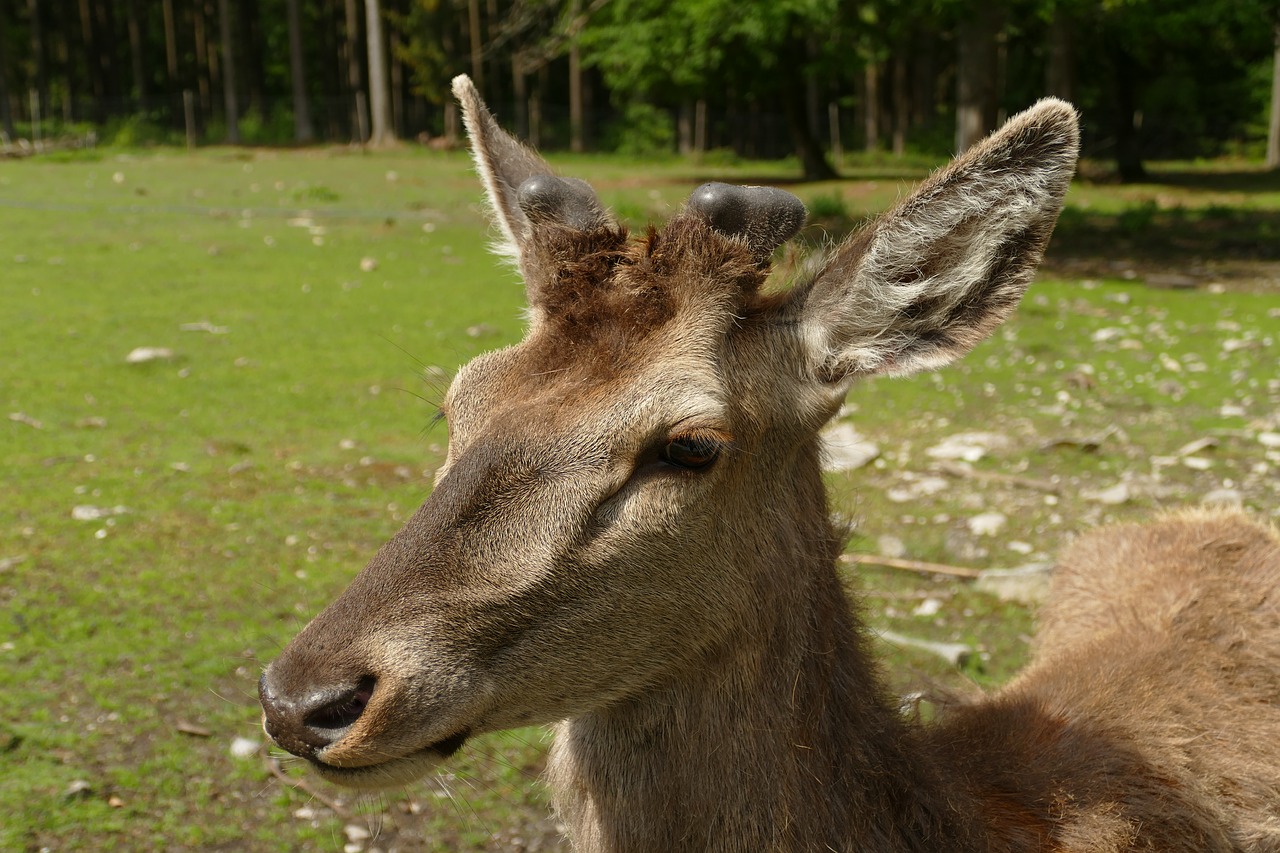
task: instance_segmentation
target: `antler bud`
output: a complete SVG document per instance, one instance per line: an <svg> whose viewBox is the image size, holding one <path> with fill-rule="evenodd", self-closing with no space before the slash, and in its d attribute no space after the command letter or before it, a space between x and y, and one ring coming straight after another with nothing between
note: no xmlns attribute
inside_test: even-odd
<svg viewBox="0 0 1280 853"><path fill-rule="evenodd" d="M802 201L790 193L773 187L751 186L737 186L714 182L702 184L691 196L687 204L687 210L704 218L713 229L727 236L744 237L756 261L764 263L775 249L795 235L804 225L807 218L807 211Z"/></svg>
<svg viewBox="0 0 1280 853"><path fill-rule="evenodd" d="M599 227L607 221L607 217L594 191L584 180L546 175L535 175L522 182L517 191L517 204L531 223L555 222L577 230L588 230Z"/></svg>

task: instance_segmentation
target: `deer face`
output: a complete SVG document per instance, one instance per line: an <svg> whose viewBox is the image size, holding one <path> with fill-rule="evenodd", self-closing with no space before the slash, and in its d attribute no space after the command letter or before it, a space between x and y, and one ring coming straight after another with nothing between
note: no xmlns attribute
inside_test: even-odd
<svg viewBox="0 0 1280 853"><path fill-rule="evenodd" d="M522 343L477 359L460 369L441 407L451 426L448 454L430 498L333 603L300 633L260 680L265 729L278 743L342 785L381 786L416 778L479 732L573 717L626 701L726 654L741 633L758 629L768 608L786 606L785 566L802 543L829 537L817 464L816 435L859 375L933 367L957 357L988 333L1017 303L1052 229L1076 156L1074 113L1060 102L1041 105L929 182L899 208L818 264L785 294L762 294L770 253L803 225L804 209L797 199L777 190L706 185L663 230L635 240L615 226L585 183L553 177L545 163L500 130L464 77L454 82L498 224L526 280L532 322Z"/></svg>

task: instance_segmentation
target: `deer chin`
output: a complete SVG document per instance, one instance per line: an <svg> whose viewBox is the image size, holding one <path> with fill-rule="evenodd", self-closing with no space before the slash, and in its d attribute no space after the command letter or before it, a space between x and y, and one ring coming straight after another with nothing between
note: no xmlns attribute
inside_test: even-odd
<svg viewBox="0 0 1280 853"><path fill-rule="evenodd" d="M308 760L315 771L327 781L344 787L367 790L377 790L411 783L427 775L461 748L472 733L468 728L453 735L405 755L386 758L375 763L347 764L330 763L324 759L324 750Z"/></svg>

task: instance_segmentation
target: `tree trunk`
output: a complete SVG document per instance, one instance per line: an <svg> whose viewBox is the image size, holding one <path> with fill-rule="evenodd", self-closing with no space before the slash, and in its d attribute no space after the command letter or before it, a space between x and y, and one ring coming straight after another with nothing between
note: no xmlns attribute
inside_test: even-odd
<svg viewBox="0 0 1280 853"><path fill-rule="evenodd" d="M287 0L287 19L289 39L290 65L293 109L295 132L295 141L301 144L310 143L314 138L314 129L311 118L305 75L305 57L302 38L301 16L299 6L300 0Z"/></svg>
<svg viewBox="0 0 1280 853"><path fill-rule="evenodd" d="M880 125L880 98L878 64L869 59L864 67L864 134L865 138L864 147L867 152L876 152L879 147Z"/></svg>
<svg viewBox="0 0 1280 853"><path fill-rule="evenodd" d="M5 73L6 58L4 49L5 45L4 40L0 38L0 130L4 135L4 141L9 144L15 137L15 133L10 105L8 82ZM5 19L5 8L0 4L0 31L6 31L8 25Z"/></svg>
<svg viewBox="0 0 1280 853"><path fill-rule="evenodd" d="M815 137L810 133L806 113L803 107L803 89L783 96L786 119L795 151L801 162L804 180L809 181L836 180L839 176L827 161L826 157Z"/></svg>
<svg viewBox="0 0 1280 853"><path fill-rule="evenodd" d="M239 117L233 44L233 30L229 0L219 0L219 9L222 61L221 66L227 138L227 144L238 145L240 141L238 122Z"/></svg>
<svg viewBox="0 0 1280 853"><path fill-rule="evenodd" d="M905 154L907 133L910 121L910 102L908 65L904 48L900 48L892 60L893 79L893 135L892 148L894 155L900 157Z"/></svg>
<svg viewBox="0 0 1280 853"><path fill-rule="evenodd" d="M1072 70L1073 60L1073 40L1070 20L1060 5L1055 5L1048 32L1045 93L1069 101L1073 100L1074 90Z"/></svg>
<svg viewBox="0 0 1280 853"><path fill-rule="evenodd" d="M784 48L781 65L785 69L781 84L780 98L794 151L801 163L804 179L808 181L834 180L839 177L829 162L810 126L806 107L804 70L806 63L806 43L799 38L791 38Z"/></svg>
<svg viewBox="0 0 1280 853"><path fill-rule="evenodd" d="M372 128L369 144L375 146L385 146L394 144L387 69L385 57L381 12L379 0L365 0Z"/></svg>
<svg viewBox="0 0 1280 853"><path fill-rule="evenodd" d="M142 28L141 15L137 0L129 0L126 4L127 26L131 55L133 76L136 94L138 112L145 114L149 109L149 96L146 75L147 63L144 55L145 47Z"/></svg>
<svg viewBox="0 0 1280 853"><path fill-rule="evenodd" d="M528 139L529 133L528 91L524 64L523 53L517 49L512 58L512 79L516 132L517 136L522 139Z"/></svg>
<svg viewBox="0 0 1280 853"><path fill-rule="evenodd" d="M264 36L262 30L261 12L258 0L236 0L239 8L238 22L240 26L241 43L245 46L238 70L243 78L242 92L247 90L248 100L247 113L254 113L264 120L269 112L266 102L265 67L264 56Z"/></svg>
<svg viewBox="0 0 1280 853"><path fill-rule="evenodd" d="M958 54L957 73L956 153L963 152L994 129L998 54L996 39L999 27L999 10L992 4L981 4L977 12L961 21L957 31Z"/></svg>
<svg viewBox="0 0 1280 853"><path fill-rule="evenodd" d="M1138 125L1136 66L1131 55L1124 45L1116 43L1111 48L1112 67L1115 87L1116 162L1119 176L1123 183L1143 182L1147 177L1141 156L1141 144Z"/></svg>
<svg viewBox="0 0 1280 853"><path fill-rule="evenodd" d="M404 139L407 135L405 127L405 89L404 82L405 76L404 65L400 58L400 53L402 46L399 32L393 27L389 33L390 47L390 85L393 125L393 134L398 139Z"/></svg>
<svg viewBox="0 0 1280 853"><path fill-rule="evenodd" d="M1275 26L1275 40L1269 128L1266 160L1266 164L1269 169L1280 169L1280 21Z"/></svg>
<svg viewBox="0 0 1280 853"><path fill-rule="evenodd" d="M169 79L169 91L175 91L181 88L178 76L177 35L173 4L173 0L163 0L162 8L166 54L166 68Z"/></svg>
<svg viewBox="0 0 1280 853"><path fill-rule="evenodd" d="M30 25L30 44L31 54L35 61L35 81L34 89L38 93L41 105L49 105L49 88L47 55L39 0L28 0Z"/></svg>
<svg viewBox="0 0 1280 853"><path fill-rule="evenodd" d="M104 118L114 114L113 103L117 102L120 91L116 48L115 29L112 18L112 4L106 0L92 0L93 11L96 54L103 83L102 109Z"/></svg>
<svg viewBox="0 0 1280 853"><path fill-rule="evenodd" d="M210 49L205 3L195 3L191 9L194 49L196 64L195 69L196 83L199 101L199 115L206 118L213 110L212 104L214 81L214 64L216 60L216 52Z"/></svg>
<svg viewBox="0 0 1280 853"><path fill-rule="evenodd" d="M352 126L355 130L355 138L361 145L368 141L368 120L364 102L363 92L364 88L362 66L360 62L359 19L356 0L344 0L345 20L345 49L347 64L347 79L352 98Z"/></svg>

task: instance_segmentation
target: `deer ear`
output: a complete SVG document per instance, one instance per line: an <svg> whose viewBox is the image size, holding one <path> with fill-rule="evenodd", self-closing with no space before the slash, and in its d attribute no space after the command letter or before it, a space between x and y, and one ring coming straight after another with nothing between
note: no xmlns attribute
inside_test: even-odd
<svg viewBox="0 0 1280 853"><path fill-rule="evenodd" d="M1009 120L1005 126L924 182L910 197L832 252L809 280L798 285L792 301L812 374L842 395L857 376L875 374L903 375L940 366L968 352L1012 312L1031 280L1058 217L1079 154L1076 110L1063 101L1047 99Z"/></svg>
<svg viewBox="0 0 1280 853"><path fill-rule="evenodd" d="M583 182L557 178L548 164L532 150L503 130L486 107L470 78L460 74L452 80L452 91L460 103L476 167L485 185L487 196L504 239L500 252L519 260L532 231L533 219L539 222L554 219L572 228L583 228L606 221L606 216L593 191Z"/></svg>

